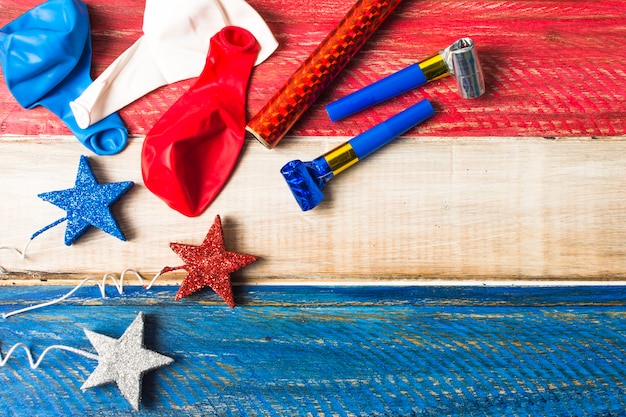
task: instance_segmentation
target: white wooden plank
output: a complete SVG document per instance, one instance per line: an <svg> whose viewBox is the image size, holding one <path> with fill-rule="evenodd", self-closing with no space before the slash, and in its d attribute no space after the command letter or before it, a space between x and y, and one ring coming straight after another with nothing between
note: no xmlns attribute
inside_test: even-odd
<svg viewBox="0 0 626 417"><path fill-rule="evenodd" d="M292 159L311 160L347 138L286 137L278 148L269 151L252 139L247 140L240 162L223 192L201 217L188 218L168 208L142 185L139 161L142 138L134 136L128 149L113 157L92 157L93 169L101 182L132 180L137 184L115 207L115 214L130 241L124 243L96 229L90 231L69 248L63 244L64 224L44 233L31 243L25 260L6 250L0 253L0 265L11 274L4 276L7 284L30 278L60 278L56 274L90 275L134 269L149 277L165 265L181 265L180 259L169 249L168 242L200 244L217 213L223 219L227 249L257 255L260 260L235 274L236 280L247 282L303 282L376 280L621 280L626 270L626 184L623 179L626 138L548 140L541 138L401 138L333 179L325 190L326 198L314 211L301 212L278 171L282 165ZM0 188L0 246L22 248L30 234L65 214L62 210L37 198L37 193L73 187L81 146L71 137L53 138L3 137ZM161 282L177 282L181 275L162 276Z"/></svg>

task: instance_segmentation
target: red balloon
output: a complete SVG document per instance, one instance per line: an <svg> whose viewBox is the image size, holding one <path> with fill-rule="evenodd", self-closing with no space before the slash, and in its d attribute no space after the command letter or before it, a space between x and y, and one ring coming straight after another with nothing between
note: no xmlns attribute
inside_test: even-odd
<svg viewBox="0 0 626 417"><path fill-rule="evenodd" d="M146 135L142 151L142 172L144 183L148 189L163 200L172 208L189 217L200 215L216 197L228 179L237 160L245 139L246 111L246 100L249 78L260 47L253 35L243 28L228 26L212 37L204 70L196 82L161 118Z"/></svg>

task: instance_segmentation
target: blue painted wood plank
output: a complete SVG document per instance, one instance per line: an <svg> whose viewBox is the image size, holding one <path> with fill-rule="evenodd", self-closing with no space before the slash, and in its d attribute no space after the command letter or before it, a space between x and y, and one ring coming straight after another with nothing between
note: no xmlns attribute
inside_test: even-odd
<svg viewBox="0 0 626 417"><path fill-rule="evenodd" d="M492 416L550 415L555 416L626 415L626 292L624 287L519 288L444 287L236 287L239 306L232 310L208 292L174 303L174 288L155 288L147 292L131 286L122 295L99 301L96 288L84 288L79 297L49 308L0 321L0 348L4 355L13 342L26 342L37 356L49 344L65 344L93 352L82 328L119 338L140 310L146 314L145 346L176 359L172 365L145 374L141 411L132 415L166 416L181 415L252 416L443 416L447 415ZM58 351L47 355L40 369L30 370L23 354L15 355L0 371L0 415L127 415L133 411L115 386L96 387L81 393L80 386L97 365L93 360ZM0 294L0 313L63 294L67 287L4 288Z"/></svg>

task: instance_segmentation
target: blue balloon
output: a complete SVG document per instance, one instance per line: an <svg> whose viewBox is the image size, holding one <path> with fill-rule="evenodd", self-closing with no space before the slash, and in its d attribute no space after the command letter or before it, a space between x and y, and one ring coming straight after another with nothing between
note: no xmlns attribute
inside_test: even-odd
<svg viewBox="0 0 626 417"><path fill-rule="evenodd" d="M78 0L51 0L32 9L0 29L0 62L6 83L11 93L22 107L30 109L40 105L46 107L63 121L80 142L93 152L100 155L109 155L118 153L126 147L128 132L121 119L116 113L83 130L78 126L70 108L69 103L80 95L92 82L90 74L92 53L90 23L86 5Z"/></svg>

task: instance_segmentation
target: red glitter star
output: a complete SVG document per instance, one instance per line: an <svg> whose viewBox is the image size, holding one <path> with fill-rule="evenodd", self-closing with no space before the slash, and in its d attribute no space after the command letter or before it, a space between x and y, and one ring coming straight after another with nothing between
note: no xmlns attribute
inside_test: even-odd
<svg viewBox="0 0 626 417"><path fill-rule="evenodd" d="M186 265L175 267L166 267L162 269L161 274L167 272L184 268L188 273L175 296L176 300L190 295L206 287L210 287L233 308L235 305L230 278L231 273L257 260L256 256L227 251L224 244L223 231L220 216L217 215L202 244L198 246L175 243L170 243L170 247L184 261Z"/></svg>

